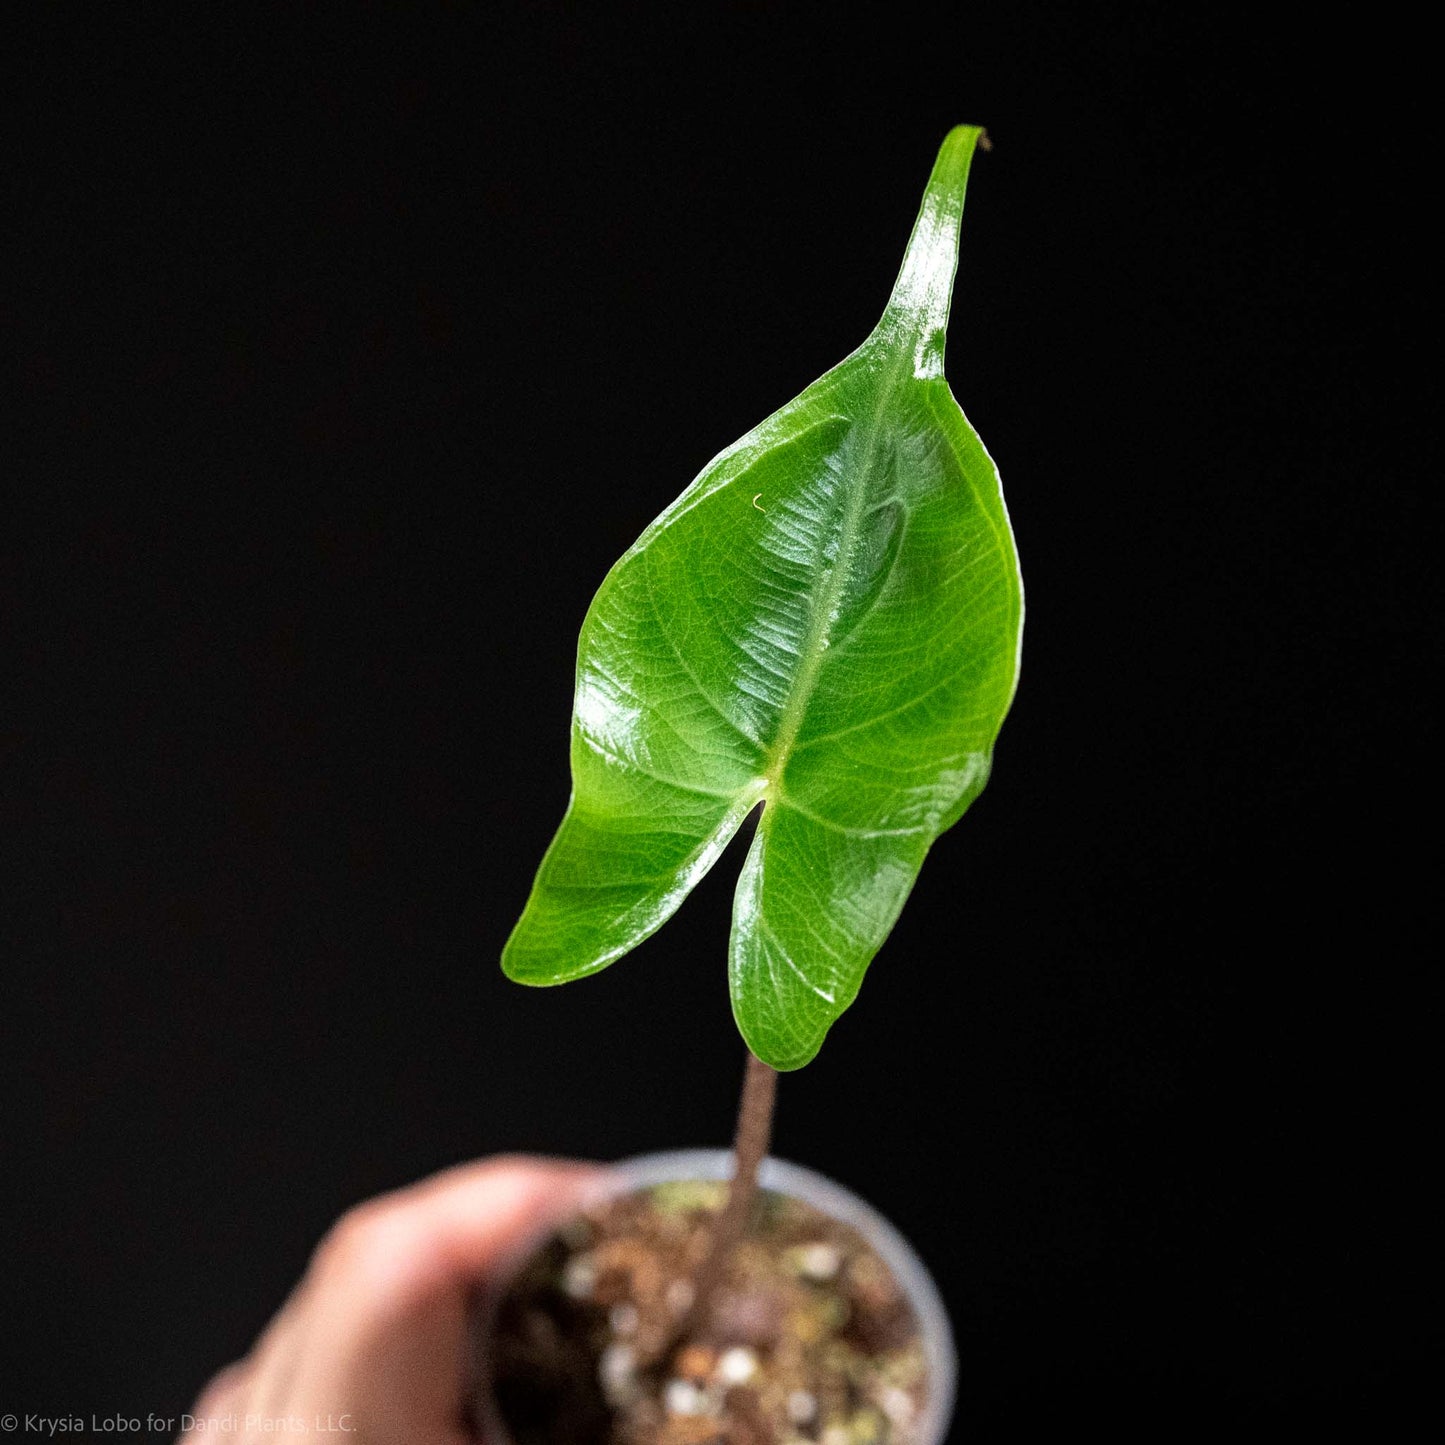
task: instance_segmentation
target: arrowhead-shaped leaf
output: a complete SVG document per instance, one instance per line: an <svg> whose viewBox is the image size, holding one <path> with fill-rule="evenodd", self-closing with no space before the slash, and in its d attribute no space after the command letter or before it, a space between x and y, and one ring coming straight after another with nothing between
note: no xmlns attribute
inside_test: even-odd
<svg viewBox="0 0 1445 1445"><path fill-rule="evenodd" d="M858 990L866 968L894 925L932 841L957 820L983 787L1017 676L1023 593L997 471L944 380L943 350L966 180L979 130L960 126L943 142L893 294L879 326L858 350L714 460L611 570L590 608L580 635L571 752L573 798L502 960L509 977L531 984L555 984L599 971L650 935L672 914L755 806L764 804L737 889L729 956L734 1015L751 1050L780 1070L805 1065Z"/></svg>

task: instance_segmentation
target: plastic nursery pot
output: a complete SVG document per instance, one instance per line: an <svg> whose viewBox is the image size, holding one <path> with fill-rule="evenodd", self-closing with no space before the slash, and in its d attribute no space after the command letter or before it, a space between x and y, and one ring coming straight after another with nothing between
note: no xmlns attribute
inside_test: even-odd
<svg viewBox="0 0 1445 1445"><path fill-rule="evenodd" d="M768 1157L761 1166L759 1180L762 1190L795 1199L855 1232L891 1274L916 1323L928 1381L918 1413L909 1423L906 1438L910 1445L943 1445L954 1403L957 1359L951 1326L934 1282L916 1252L896 1229L867 1203L830 1179L796 1164ZM731 1175L733 1156L728 1150L694 1150L649 1154L613 1164L590 1202L626 1196L663 1184L726 1181ZM483 1387L478 1401L477 1420L484 1445L515 1445L495 1402L485 1370L493 1351L483 1344ZM483 1338L489 1337L496 1322L496 1307L506 1290L505 1284L490 1302Z"/></svg>

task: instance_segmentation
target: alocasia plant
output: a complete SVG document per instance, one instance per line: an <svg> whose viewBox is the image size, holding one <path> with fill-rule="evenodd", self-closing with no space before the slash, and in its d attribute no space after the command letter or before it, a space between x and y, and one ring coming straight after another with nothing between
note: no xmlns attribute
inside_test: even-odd
<svg viewBox="0 0 1445 1445"><path fill-rule="evenodd" d="M752 1054L777 1070L811 1061L893 926L935 838L957 821L987 781L994 742L1016 687L1023 591L997 470L944 380L944 347L966 183L980 130L958 126L942 143L892 295L878 325L860 348L716 458L610 570L581 627L571 745L572 799L502 960L509 977L530 984L556 984L598 971L634 947L668 920L754 807L763 806L736 891L728 970L735 1017Z"/></svg>

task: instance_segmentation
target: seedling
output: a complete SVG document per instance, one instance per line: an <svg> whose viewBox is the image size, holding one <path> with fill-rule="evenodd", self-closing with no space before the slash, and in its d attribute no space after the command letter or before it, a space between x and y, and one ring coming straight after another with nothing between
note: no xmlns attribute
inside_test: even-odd
<svg viewBox="0 0 1445 1445"><path fill-rule="evenodd" d="M960 818L988 779L995 740L1016 688L1023 607L1018 563L996 468L944 379L944 348L966 184L981 129L961 125L947 135L933 168L896 284L878 325L857 350L714 459L611 569L588 610L580 635L571 739L572 799L502 959L508 977L534 986L570 982L608 966L665 924L755 808L758 822L735 892L728 975L734 1016L749 1051L731 1194L698 1282L696 1311L742 1228L770 1131L776 1072L805 1066L857 994L865 972L895 923L933 841Z"/></svg>

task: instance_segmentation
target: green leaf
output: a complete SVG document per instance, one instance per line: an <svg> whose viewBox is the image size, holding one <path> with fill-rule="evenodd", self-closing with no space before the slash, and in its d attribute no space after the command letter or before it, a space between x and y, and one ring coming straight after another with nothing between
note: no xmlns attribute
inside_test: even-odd
<svg viewBox="0 0 1445 1445"><path fill-rule="evenodd" d="M571 747L573 797L502 960L509 977L530 984L555 984L594 973L636 946L669 919L755 806L764 805L737 887L728 969L735 1018L757 1057L783 1070L806 1064L857 993L866 968L893 926L935 837L956 822L987 781L995 739L1016 687L1022 616L1021 579L997 471L945 382L943 353L965 188L979 129L955 128L939 152L891 299L878 326L859 349L715 459L612 568L587 613L580 636Z"/></svg>

